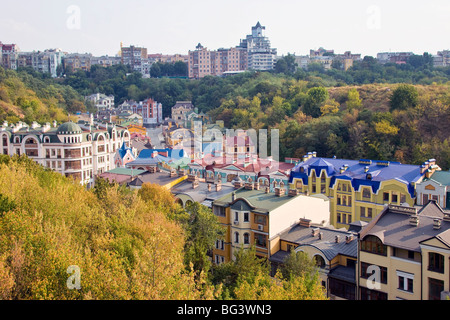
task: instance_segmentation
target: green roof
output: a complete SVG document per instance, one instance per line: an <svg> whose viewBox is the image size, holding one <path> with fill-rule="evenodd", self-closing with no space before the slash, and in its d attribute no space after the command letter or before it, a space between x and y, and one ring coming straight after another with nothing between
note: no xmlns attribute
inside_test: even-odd
<svg viewBox="0 0 450 320"><path fill-rule="evenodd" d="M437 182L442 185L449 186L450 184L450 171L435 171L429 179L425 179L424 181L428 180L432 180Z"/></svg>
<svg viewBox="0 0 450 320"><path fill-rule="evenodd" d="M143 170L140 170L125 168L117 168L107 171L107 173L110 173L124 175L132 175L134 176L139 175L147 171Z"/></svg>
<svg viewBox="0 0 450 320"><path fill-rule="evenodd" d="M258 190L249 190L244 188L240 188L235 191L235 198L236 200L241 198L247 201L250 206L254 207L253 211L257 211L267 213L277 208L291 200L295 198L286 194L282 196L276 196L274 192L269 193L265 193L265 190L262 189ZM232 192L213 202L216 205L229 205L232 201Z"/></svg>
<svg viewBox="0 0 450 320"><path fill-rule="evenodd" d="M77 133L81 133L82 131L82 130L79 125L73 122L68 122L61 124L58 128L57 133L60 134L65 134L70 133L68 134Z"/></svg>

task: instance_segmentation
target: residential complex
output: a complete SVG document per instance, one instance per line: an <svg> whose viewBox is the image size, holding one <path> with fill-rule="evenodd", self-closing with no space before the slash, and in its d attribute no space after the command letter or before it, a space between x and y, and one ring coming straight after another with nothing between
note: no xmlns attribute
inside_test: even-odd
<svg viewBox="0 0 450 320"><path fill-rule="evenodd" d="M254 244L258 256L268 258L277 250L279 243L279 234L287 228L292 226L301 218L309 219L317 225L327 225L329 216L328 199L320 195L313 197L295 194L285 195L280 192L270 192L269 187L262 186L257 182L247 182L244 187L237 180L235 186L236 190L212 202L212 210L226 230L225 239L217 241L213 253L213 261L219 264L234 259L235 250L250 248Z"/></svg>
<svg viewBox="0 0 450 320"><path fill-rule="evenodd" d="M131 105L132 112L141 116L142 116L143 126L146 127L154 127L162 123L163 121L162 108L162 104L150 98L139 102L133 102Z"/></svg>
<svg viewBox="0 0 450 320"><path fill-rule="evenodd" d="M189 51L189 58L188 62L189 78L202 78L208 75L213 75L218 76L237 73L247 70L256 70L265 71L273 69L276 61L276 49L271 48L269 38L264 36L265 27L258 22L256 26L252 27L252 34L248 36L240 42L239 46L227 49L221 48L217 50L211 51L204 47L199 43L194 51Z"/></svg>
<svg viewBox="0 0 450 320"><path fill-rule="evenodd" d="M130 146L130 135L127 129L110 124L79 123L67 122L60 125L47 123L43 127L34 122L31 126L21 122L10 126L6 121L0 129L2 153L12 156L24 154L40 164L64 175L75 179L84 184L91 184L95 175L115 168L115 153L124 144Z"/></svg>
<svg viewBox="0 0 450 320"><path fill-rule="evenodd" d="M121 44L121 60L122 64L131 66L133 70L141 73L145 77L150 77L150 65L148 56L147 49L142 47L136 47L132 45L129 47L123 47Z"/></svg>
<svg viewBox="0 0 450 320"><path fill-rule="evenodd" d="M247 59L248 57L247 69L252 70L261 70L259 71L271 70L274 68L276 60L277 50L271 47L270 40L265 35L265 26L262 26L258 21L257 24L252 27L252 33L246 37L246 39L241 40L239 47L247 51Z"/></svg>
<svg viewBox="0 0 450 320"><path fill-rule="evenodd" d="M450 214L446 212L432 200L425 206L419 209L412 207L389 205L371 222L360 231L359 262L359 273L358 277L359 289L359 300L446 300L450 295L450 240L449 236L450 226Z"/></svg>

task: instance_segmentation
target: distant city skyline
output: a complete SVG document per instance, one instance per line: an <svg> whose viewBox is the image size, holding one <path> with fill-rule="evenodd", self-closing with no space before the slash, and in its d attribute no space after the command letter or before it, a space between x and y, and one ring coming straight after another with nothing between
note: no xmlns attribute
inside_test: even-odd
<svg viewBox="0 0 450 320"><path fill-rule="evenodd" d="M272 47L277 49L278 55L294 54L307 55L310 49L334 49L336 53L350 52L373 56L380 52L412 51L417 54L428 52L432 54L450 47L447 35L450 31L450 2L446 0L436 0L425 2L416 0L404 1L390 1L384 0L362 1L351 0L338 2L325 0L318 2L283 0L274 1L262 0L229 1L217 3L205 0L183 1L147 1L131 0L127 1L43 0L33 2L22 0L2 3L2 14L0 18L0 42L17 44L22 51L28 51L58 48L68 52L91 53L96 56L107 55L113 56L119 52L121 41L125 47L131 45L147 47L148 53L177 54L186 54L199 43L211 50L234 47L251 32L251 28L259 21L266 29L265 35L270 39Z"/></svg>

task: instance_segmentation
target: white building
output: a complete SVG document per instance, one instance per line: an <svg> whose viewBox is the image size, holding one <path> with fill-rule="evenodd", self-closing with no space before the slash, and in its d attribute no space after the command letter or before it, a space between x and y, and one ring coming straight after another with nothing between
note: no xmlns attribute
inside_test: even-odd
<svg viewBox="0 0 450 320"><path fill-rule="evenodd" d="M2 153L12 156L25 154L32 159L43 166L54 170L68 177L72 177L82 184L88 184L92 183L95 175L115 168L114 158L117 150L121 147L123 143L130 147L130 134L128 129L109 124L79 123L67 122L57 126L55 121L52 126L49 122L42 127L35 122L30 126L21 122L9 126L6 121L0 128L0 142Z"/></svg>
<svg viewBox="0 0 450 320"><path fill-rule="evenodd" d="M111 109L114 108L114 96L112 95L108 96L104 94L98 93L85 97L86 101L89 101L94 104L98 111L107 109Z"/></svg>
<svg viewBox="0 0 450 320"><path fill-rule="evenodd" d="M247 68L250 70L272 70L275 65L277 53L276 49L272 48L269 39L264 34L265 27L258 22L256 26L252 27L252 35L247 35L246 39L242 40L238 48L242 48L247 49L247 53L248 61Z"/></svg>
<svg viewBox="0 0 450 320"><path fill-rule="evenodd" d="M431 176L426 178L420 183L416 184L417 202L418 205L426 205L430 200L434 200L440 207L446 209L450 209L450 171L435 171Z"/></svg>

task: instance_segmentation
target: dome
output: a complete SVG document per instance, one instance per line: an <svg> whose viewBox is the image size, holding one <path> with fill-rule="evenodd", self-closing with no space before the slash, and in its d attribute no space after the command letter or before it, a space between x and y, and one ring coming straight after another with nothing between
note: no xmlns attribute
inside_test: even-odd
<svg viewBox="0 0 450 320"><path fill-rule="evenodd" d="M73 134L82 133L82 130L79 125L73 122L67 122L60 125L57 131L58 134Z"/></svg>

